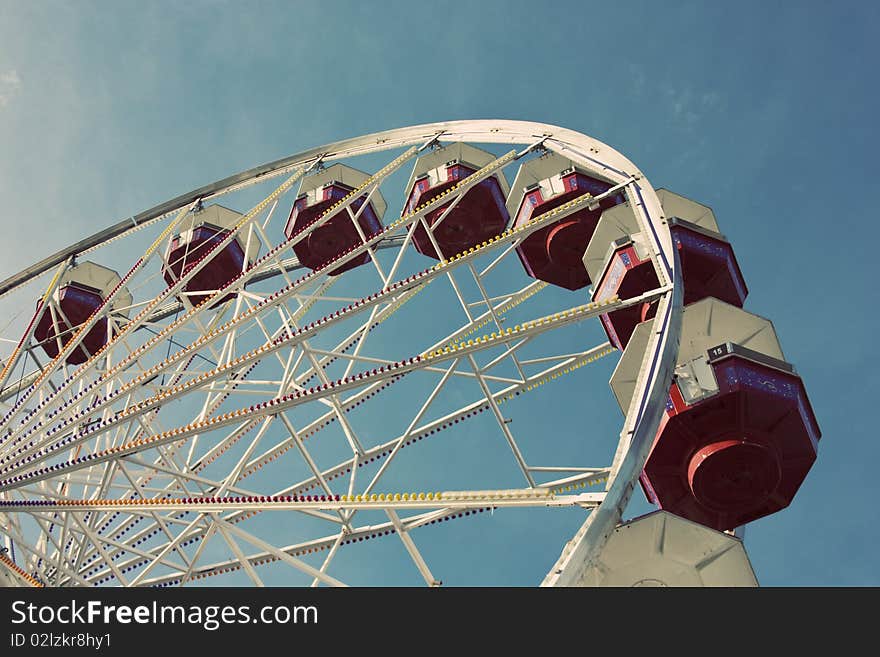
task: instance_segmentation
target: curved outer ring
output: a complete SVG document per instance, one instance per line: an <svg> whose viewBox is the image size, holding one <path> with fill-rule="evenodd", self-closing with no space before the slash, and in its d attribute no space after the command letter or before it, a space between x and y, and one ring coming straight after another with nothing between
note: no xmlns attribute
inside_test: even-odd
<svg viewBox="0 0 880 657"><path fill-rule="evenodd" d="M646 460L663 411L672 376L679 340L682 293L677 254L656 192L631 161L610 147L576 131L541 123L511 120L463 120L410 126L348 139L304 151L236 174L186 193L106 228L0 282L0 296L12 291L70 258L175 212L199 199L206 200L286 173L321 156L328 160L361 155L423 143L441 135L444 141L466 141L480 143L530 143L542 140L544 146L617 183L627 183L627 197L644 231L652 242L660 281L669 286L669 291L660 298L653 331L644 355L631 404L621 434L604 502L589 514L586 521L565 547L561 556L543 582L542 586L572 586L578 582L620 520Z"/></svg>

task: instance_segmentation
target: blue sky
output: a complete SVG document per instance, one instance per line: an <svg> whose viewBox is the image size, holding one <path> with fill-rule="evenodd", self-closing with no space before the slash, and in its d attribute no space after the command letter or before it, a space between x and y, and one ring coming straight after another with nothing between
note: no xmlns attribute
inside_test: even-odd
<svg viewBox="0 0 880 657"><path fill-rule="evenodd" d="M0 274L2 278L110 223L225 175L319 144L373 131L437 120L468 118L518 118L556 124L593 135L634 160L656 187L666 187L711 206L734 247L750 289L747 309L773 319L786 356L802 374L823 432L818 461L790 509L749 526L748 552L763 585L878 585L880 581L875 545L878 541L876 468L880 458L875 409L880 361L874 340L877 296L870 278L876 272L878 233L875 210L878 95L874 81L880 10L860 2L665 2L227 2L65 2L0 0Z"/></svg>

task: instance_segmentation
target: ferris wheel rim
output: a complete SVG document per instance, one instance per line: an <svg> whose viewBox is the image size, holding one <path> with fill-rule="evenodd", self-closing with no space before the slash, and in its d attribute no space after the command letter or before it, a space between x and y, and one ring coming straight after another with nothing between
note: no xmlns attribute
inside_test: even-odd
<svg viewBox="0 0 880 657"><path fill-rule="evenodd" d="M193 203L218 197L247 185L277 177L322 157L327 161L409 146L444 136L448 139L490 143L523 143L545 139L580 147L582 151L580 155L600 164L599 159L586 154L591 152L613 160L605 165L609 173L622 179L628 176L643 177L634 164L613 148L584 134L552 124L508 119L474 119L428 123L387 130L341 140L301 151L294 154L252 167L179 195L134 215L125 218L9 276L0 282L0 298L32 280L44 274L72 257L102 245L109 240L124 236L143 227L147 224L176 212Z"/></svg>
<svg viewBox="0 0 880 657"><path fill-rule="evenodd" d="M206 200L285 173L323 157L332 160L411 146L429 140L493 143L540 144L575 160L602 168L606 176L625 185L633 209L651 232L658 266L664 267L668 286L659 303L654 332L646 350L632 403L627 413L612 476L603 501L589 515L586 522L545 580L544 585L567 585L577 580L578 574L593 557L621 518L647 455L671 381L678 339L682 295L676 252L671 245L671 236L654 189L630 161L612 148L585 135L568 129L541 123L505 120L465 120L423 124L356 137L314 148L238 173L174 198L103 230L37 263L0 283L0 297L75 255L127 234L198 201Z"/></svg>

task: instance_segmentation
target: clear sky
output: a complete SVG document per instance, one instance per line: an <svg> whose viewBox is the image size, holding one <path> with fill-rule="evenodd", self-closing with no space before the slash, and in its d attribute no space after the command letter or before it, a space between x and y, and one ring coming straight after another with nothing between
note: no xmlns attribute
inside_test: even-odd
<svg viewBox="0 0 880 657"><path fill-rule="evenodd" d="M773 319L787 359L799 368L823 433L818 460L790 509L750 525L746 547L764 585L879 585L876 469L880 455L876 428L879 354L876 347L877 294L871 280L877 269L876 165L878 100L876 70L880 9L865 2L471 2L267 2L169 2L0 0L0 279L123 217L226 175L322 143L384 129L438 120L470 118L517 118L560 125L593 135L634 160L656 187L666 187L711 206L733 245L750 289L747 309Z"/></svg>

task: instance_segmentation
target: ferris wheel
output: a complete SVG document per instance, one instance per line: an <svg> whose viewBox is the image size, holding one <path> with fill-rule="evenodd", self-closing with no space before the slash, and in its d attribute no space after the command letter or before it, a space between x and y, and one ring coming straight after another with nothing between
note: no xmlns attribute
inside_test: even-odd
<svg viewBox="0 0 880 657"><path fill-rule="evenodd" d="M3 300L27 312L8 326L0 376L0 586L176 586L198 583L357 585L356 569L374 567L372 545L386 544L414 580L434 587L450 576L431 563L431 525L459 526L507 513L578 514L579 530L551 556L543 585L756 585L742 541L744 525L788 506L815 460L820 433L802 382L785 358L771 321L743 310L747 287L734 254L709 207L668 190L655 190L633 163L605 144L572 130L524 121L478 120L435 123L387 131L326 145L219 180L108 227L0 283ZM636 519L622 517L638 487L659 510ZM583 416L595 407L605 407L605 424Z"/></svg>

